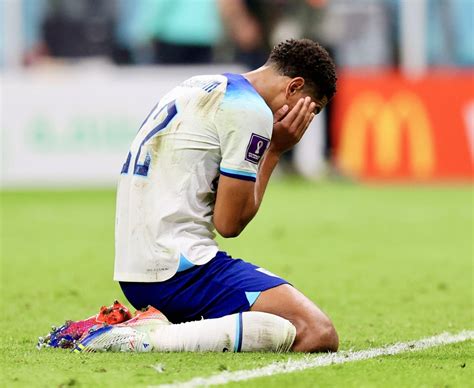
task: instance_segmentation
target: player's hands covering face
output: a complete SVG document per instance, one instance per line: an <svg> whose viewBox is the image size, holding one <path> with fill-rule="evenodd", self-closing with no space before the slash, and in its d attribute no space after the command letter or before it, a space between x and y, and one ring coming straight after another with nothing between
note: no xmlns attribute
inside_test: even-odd
<svg viewBox="0 0 474 388"><path fill-rule="evenodd" d="M316 104L312 102L310 97L306 97L300 99L290 112L288 105L285 105L274 114L274 121L272 138L270 144L269 151L280 154L290 149L299 142L315 115L314 112Z"/></svg>

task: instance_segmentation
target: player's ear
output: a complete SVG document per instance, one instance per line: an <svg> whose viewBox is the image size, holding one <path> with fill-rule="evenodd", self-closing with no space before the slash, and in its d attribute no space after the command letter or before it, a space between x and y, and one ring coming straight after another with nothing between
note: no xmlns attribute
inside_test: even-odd
<svg viewBox="0 0 474 388"><path fill-rule="evenodd" d="M305 82L304 78L300 77L296 77L292 79L291 79L287 86L286 93L286 95L287 99L295 96L297 93L302 91L304 87L305 83Z"/></svg>

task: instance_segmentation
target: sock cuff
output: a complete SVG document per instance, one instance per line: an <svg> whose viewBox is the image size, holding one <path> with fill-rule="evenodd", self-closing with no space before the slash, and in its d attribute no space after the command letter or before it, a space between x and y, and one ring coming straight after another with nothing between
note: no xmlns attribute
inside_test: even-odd
<svg viewBox="0 0 474 388"><path fill-rule="evenodd" d="M242 347L243 330L242 313L241 311L240 313L236 314L236 326L235 333L234 348L234 352L240 352Z"/></svg>

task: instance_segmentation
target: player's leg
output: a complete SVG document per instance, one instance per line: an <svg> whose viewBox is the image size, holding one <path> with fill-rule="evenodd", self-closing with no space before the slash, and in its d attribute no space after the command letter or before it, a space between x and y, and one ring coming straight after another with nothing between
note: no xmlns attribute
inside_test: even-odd
<svg viewBox="0 0 474 388"><path fill-rule="evenodd" d="M164 326L150 333L150 339L156 351L209 351L220 352L227 351L242 352L261 351L284 352L289 351L295 339L296 329L289 321L275 315L259 312L244 312L213 319L209 319Z"/></svg>
<svg viewBox="0 0 474 388"><path fill-rule="evenodd" d="M228 343L234 343L230 348L239 350L235 340L238 327L236 323L240 316L242 320L242 330L247 339L240 350L255 350L278 351L287 350L292 345L296 330L291 321L298 327L298 341L292 350L299 351L320 351L335 350L338 346L334 342L334 330L328 319L306 298L295 290L283 279L249 263L228 256L221 251L213 260L202 266L198 266L178 274L170 280L159 283L120 283L127 298L137 309L145 307L149 304L159 309L174 323L187 322L181 325L175 325L157 330L154 339L156 349L181 350L221 350L229 347ZM257 310L271 314L261 314L249 310L258 298ZM277 308L282 304L288 305L287 309Z"/></svg>
<svg viewBox="0 0 474 388"><path fill-rule="evenodd" d="M251 308L251 311L259 311L277 315L290 321L296 328L296 338L292 347L292 351L313 352L337 351L338 347L338 336L332 323L328 317L310 300L295 288L288 284L285 284L263 291Z"/></svg>
<svg viewBox="0 0 474 388"><path fill-rule="evenodd" d="M219 318L174 324L168 321L160 311L150 308L145 312L121 325L101 327L91 332L77 344L75 351L79 352L98 351L120 351L147 352L151 351L196 352L208 351L219 352L231 351L236 352L267 351L280 352L289 351L295 339L296 329L289 321L275 315L261 312L243 312L229 315Z"/></svg>

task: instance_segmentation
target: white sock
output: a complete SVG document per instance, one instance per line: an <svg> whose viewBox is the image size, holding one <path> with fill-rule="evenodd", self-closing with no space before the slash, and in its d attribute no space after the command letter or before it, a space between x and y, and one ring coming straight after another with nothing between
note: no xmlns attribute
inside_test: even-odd
<svg viewBox="0 0 474 388"><path fill-rule="evenodd" d="M295 339L296 330L292 323L287 320L275 315L261 312L245 312L226 316L219 318L168 325L159 325L148 334L154 351L168 351L173 352L188 351L192 352L209 351L220 352L225 351L240 352L261 351L284 352L289 351Z"/></svg>

